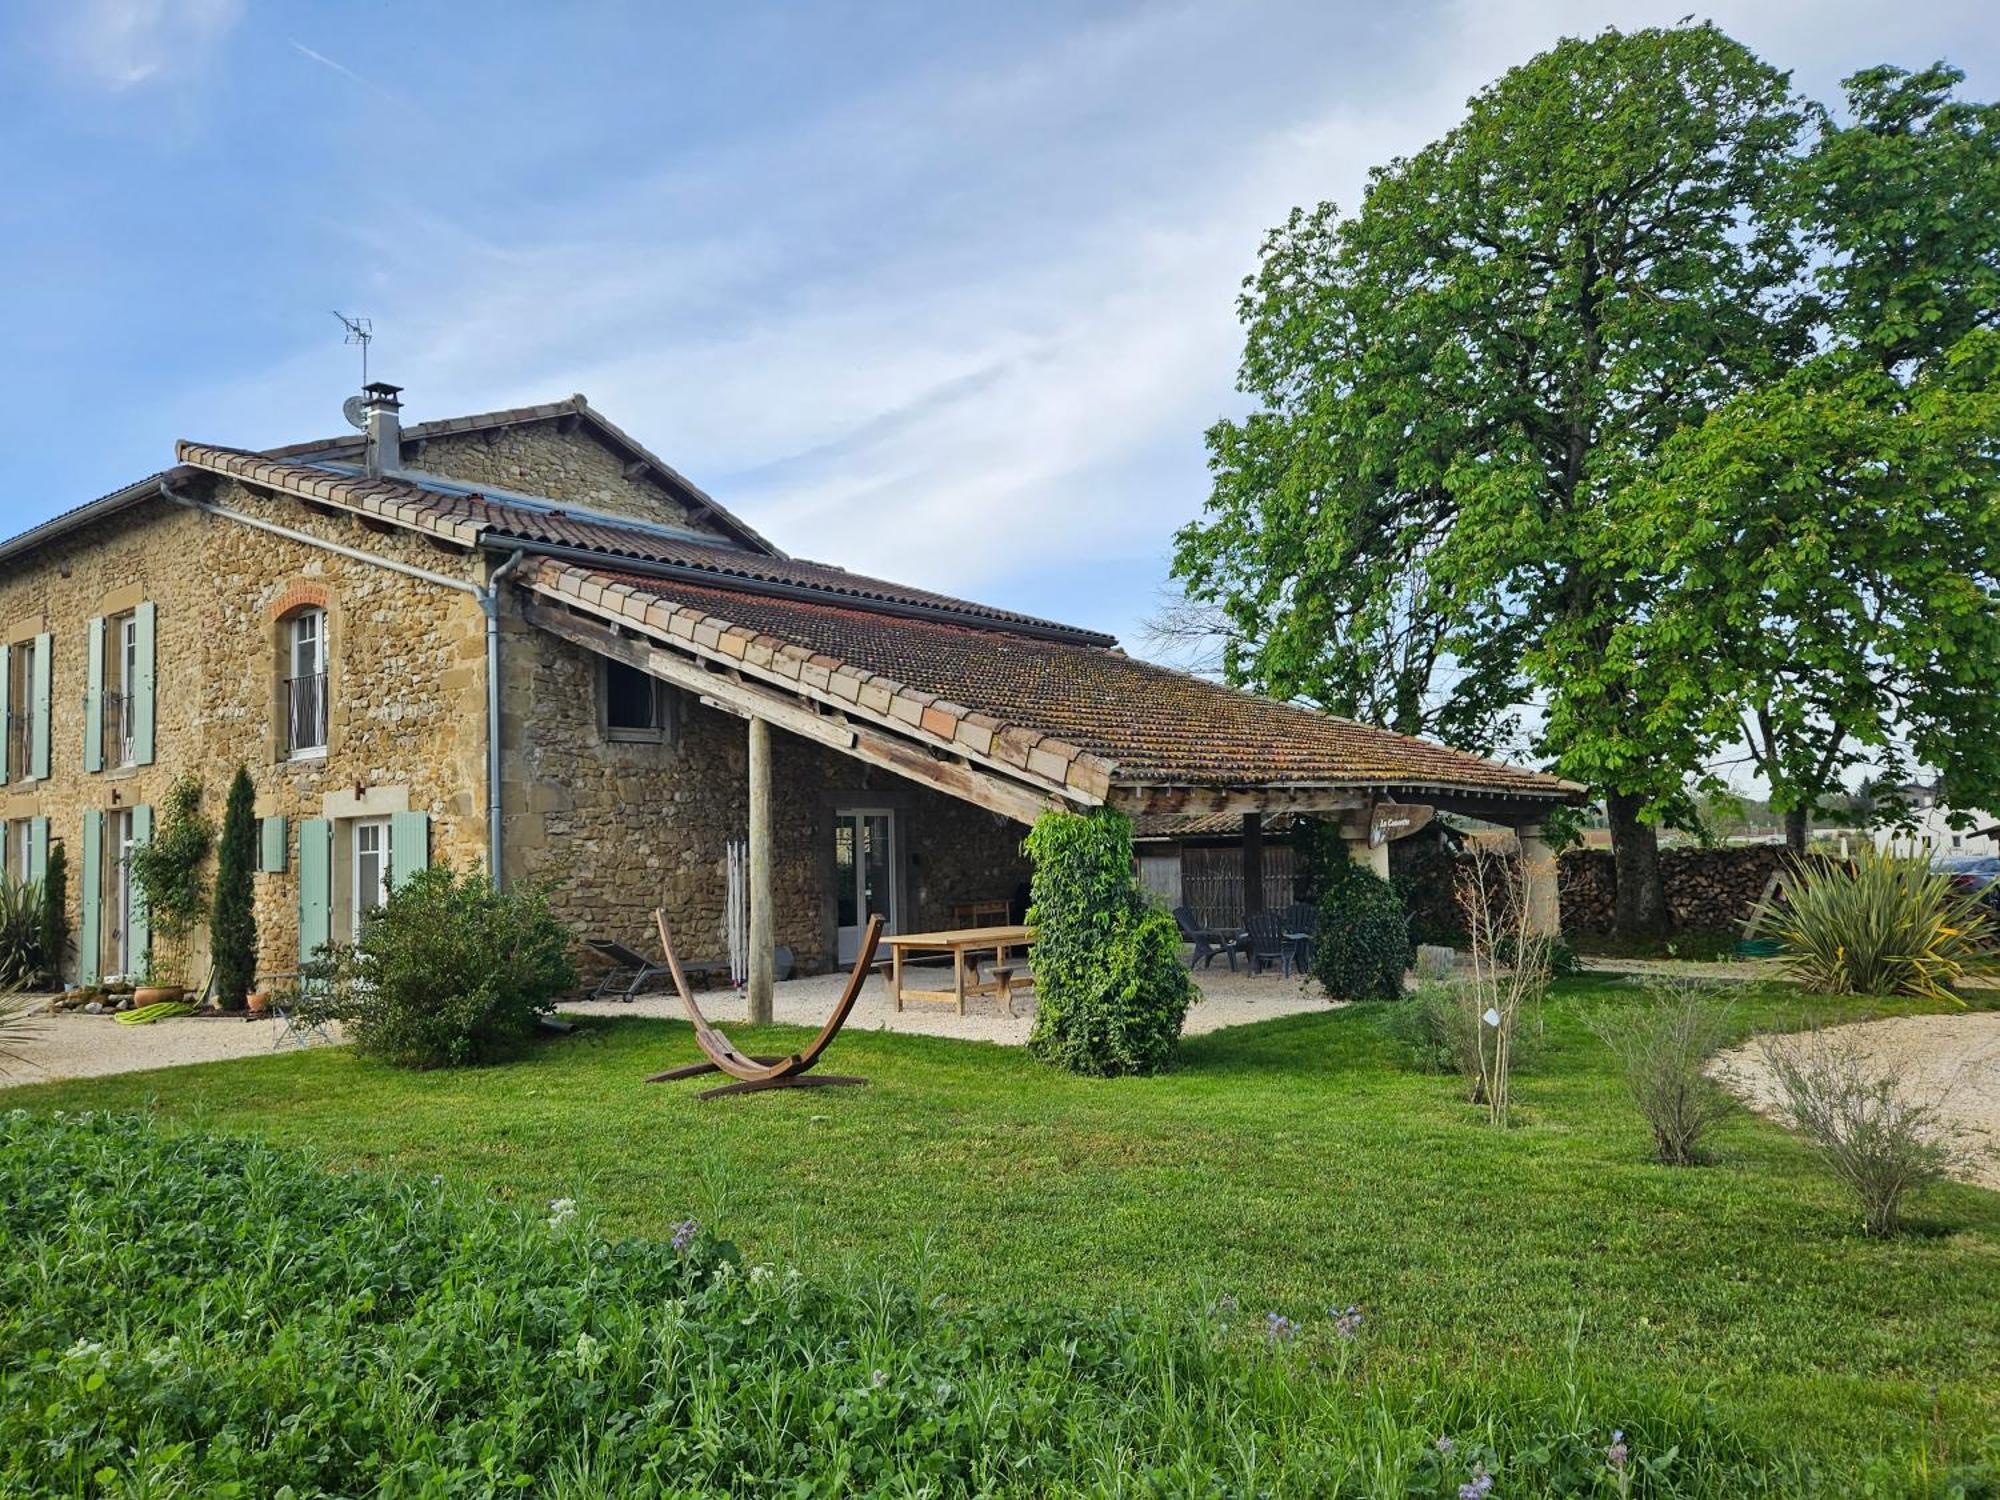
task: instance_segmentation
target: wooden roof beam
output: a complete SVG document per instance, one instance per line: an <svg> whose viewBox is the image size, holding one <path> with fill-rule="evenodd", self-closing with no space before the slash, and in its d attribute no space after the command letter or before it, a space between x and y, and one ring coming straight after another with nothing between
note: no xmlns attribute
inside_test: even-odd
<svg viewBox="0 0 2000 1500"><path fill-rule="evenodd" d="M526 623L696 695L710 705L744 718L761 718L773 726L1016 821L1031 823L1044 811L1070 805L1050 792L1010 781L958 757L942 756L924 747L840 716L821 714L803 701L724 669L711 668L686 655L626 635L567 610L528 602L521 610Z"/></svg>

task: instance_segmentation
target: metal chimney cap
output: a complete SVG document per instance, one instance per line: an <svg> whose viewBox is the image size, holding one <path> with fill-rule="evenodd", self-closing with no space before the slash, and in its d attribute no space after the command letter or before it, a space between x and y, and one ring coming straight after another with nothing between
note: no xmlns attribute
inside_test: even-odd
<svg viewBox="0 0 2000 1500"><path fill-rule="evenodd" d="M371 398L372 402L400 405L397 399L402 387L380 381L367 383L363 388L364 394Z"/></svg>

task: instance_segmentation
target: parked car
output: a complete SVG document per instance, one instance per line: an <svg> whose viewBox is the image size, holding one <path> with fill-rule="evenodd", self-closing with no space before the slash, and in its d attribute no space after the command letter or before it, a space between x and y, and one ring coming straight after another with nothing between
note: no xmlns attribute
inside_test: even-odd
<svg viewBox="0 0 2000 1500"><path fill-rule="evenodd" d="M2000 855L1970 855L1944 858L1934 861L1934 867L1949 874L1958 890L1980 893L1983 904L2000 914Z"/></svg>

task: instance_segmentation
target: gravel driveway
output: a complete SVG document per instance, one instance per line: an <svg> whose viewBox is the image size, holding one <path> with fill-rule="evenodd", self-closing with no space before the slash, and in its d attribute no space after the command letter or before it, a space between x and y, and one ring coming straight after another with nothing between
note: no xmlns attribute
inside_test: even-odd
<svg viewBox="0 0 2000 1500"><path fill-rule="evenodd" d="M106 1075L273 1053L278 1034L277 1022L269 1019L181 1017L145 1025L118 1025L108 1014L92 1015L70 1012L43 1016L36 1033L16 1049L20 1060L0 1056L0 1088L63 1079Z"/></svg>
<svg viewBox="0 0 2000 1500"><path fill-rule="evenodd" d="M1866 1061L1899 1073L1912 1096L1942 1098L1941 1110L1961 1142L1975 1154L1962 1176L1967 1180L2000 1190L2000 1012L1984 1012L1892 1018L1829 1028L1828 1036L1851 1041ZM1778 1115L1772 1078L1755 1039L1719 1057L1713 1071L1753 1108L1764 1114Z"/></svg>

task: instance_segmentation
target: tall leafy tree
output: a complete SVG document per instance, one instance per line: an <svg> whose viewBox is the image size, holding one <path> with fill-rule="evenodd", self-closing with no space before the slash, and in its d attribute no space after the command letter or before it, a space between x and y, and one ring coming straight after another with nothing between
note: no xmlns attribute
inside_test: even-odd
<svg viewBox="0 0 2000 1500"><path fill-rule="evenodd" d="M1800 344L1795 305L1802 256L1780 209L1806 114L1782 75L1712 26L1568 39L1474 96L1462 123L1435 145L1374 172L1358 213L1344 218L1332 203L1297 212L1270 236L1240 304L1248 335L1240 382L1259 409L1208 434L1214 485L1206 516L1178 537L1175 570L1195 599L1222 605L1232 629L1226 669L1237 682L1481 750L1505 732L1513 705L1540 701L1539 744L1561 772L1605 788L1617 861L1620 927L1635 932L1665 925L1655 824L1678 804L1693 748L1665 756L1644 674L1613 653L1615 633L1648 590L1607 555L1613 503L1670 435L1785 368Z"/></svg>
<svg viewBox="0 0 2000 1500"><path fill-rule="evenodd" d="M258 938L254 906L254 876L257 830L254 812L254 789L246 768L239 766L228 791L218 847L218 866L210 916L210 944L217 1003L225 1010L242 1010L254 985L258 950Z"/></svg>
<svg viewBox="0 0 2000 1500"><path fill-rule="evenodd" d="M1744 744L1794 847L1804 847L1810 817L1858 765L1900 780L1916 762L1941 769L1959 806L1992 805L2000 786L2000 346L2000 107L1955 99L1960 74L1940 64L1915 74L1877 67L1848 79L1846 123L1825 120L1798 174L1798 231L1816 253L1814 353L1666 442L1654 476L1620 495L1626 514L1614 537L1631 576L1655 582L1650 608L1622 624L1615 650L1644 665L1651 697L1676 704L1711 742Z"/></svg>

